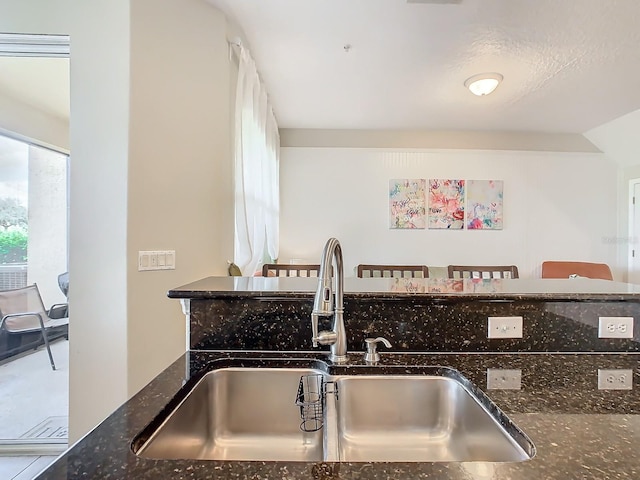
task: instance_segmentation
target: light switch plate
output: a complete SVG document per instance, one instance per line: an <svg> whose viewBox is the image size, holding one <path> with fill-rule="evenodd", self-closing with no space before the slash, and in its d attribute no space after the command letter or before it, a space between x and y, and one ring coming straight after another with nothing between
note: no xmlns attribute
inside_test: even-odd
<svg viewBox="0 0 640 480"><path fill-rule="evenodd" d="M163 270L175 269L175 250L171 250L167 251L138 251L138 271Z"/></svg>
<svg viewBox="0 0 640 480"><path fill-rule="evenodd" d="M509 338L523 338L523 316L502 316L500 317L488 317L488 333L487 331L488 338L500 338L504 339Z"/></svg>

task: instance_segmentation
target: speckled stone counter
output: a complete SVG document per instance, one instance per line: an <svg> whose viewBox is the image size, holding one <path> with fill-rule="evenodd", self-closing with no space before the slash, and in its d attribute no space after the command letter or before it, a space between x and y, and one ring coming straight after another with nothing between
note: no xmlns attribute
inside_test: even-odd
<svg viewBox="0 0 640 480"><path fill-rule="evenodd" d="M168 296L182 300L186 315L191 349L63 455L37 478L42 480L207 479L316 479L420 479L497 480L640 479L640 456L636 454L640 430L640 394L637 385L640 378L640 286L595 280L485 280L345 279L345 315L350 361L345 365L333 365L327 361L326 349L311 349L310 313L316 278L211 278L171 290ZM228 366L277 367L312 365L331 375L386 374L393 373L424 374L435 366L456 369L494 402L534 443L538 454L530 460L519 462L356 463L174 460L153 460L136 456L131 447L148 425L157 424L207 371ZM487 339L487 316L522 316L523 339ZM634 316L633 339L598 338L598 316ZM631 369L633 388L629 390L598 390L599 369ZM374 367L363 364L363 338L383 335L393 343L392 353L382 350L382 361ZM521 388L509 390L488 388L488 369L521 370ZM327 318L321 328L331 327Z"/></svg>
<svg viewBox="0 0 640 480"><path fill-rule="evenodd" d="M347 278L345 286L344 315L349 349L364 350L364 338L383 336L390 340L395 352L576 352L623 352L640 351L640 321L635 322L632 339L598 338L598 325L600 316L640 318L640 286L600 280L582 279L518 279L470 280L377 278L369 279ZM182 299L188 318L190 348L200 350L244 350L311 351L311 324L310 319L317 278L210 277L168 292L170 297ZM523 318L523 338L489 339L487 333L488 317L517 316ZM331 319L323 318L320 329L331 328Z"/></svg>
<svg viewBox="0 0 640 480"><path fill-rule="evenodd" d="M336 463L151 460L138 457L131 450L131 442L161 411L184 385L188 388L207 371L231 365L262 366L298 366L314 358L324 365L325 355L248 353L244 355L194 351L184 355L63 455L37 478L42 480L201 479L426 479L487 480L528 479L532 480L603 479L640 479L640 457L636 452L640 431L639 354L404 354L384 355L381 364L374 367L364 367L361 354L350 354L347 366L325 365L326 371L343 374L359 374L402 370L413 374L423 365L437 365L455 368L487 394L534 442L538 453L532 460L514 463L466 462L444 463ZM630 390L597 390L597 369L621 368L633 370L634 389ZM487 390L487 368L522 369L521 390ZM229 357L244 358L230 363Z"/></svg>
<svg viewBox="0 0 640 480"><path fill-rule="evenodd" d="M640 294L640 285L584 278L566 279L467 279L463 280L435 278L431 279L411 278L353 278L349 277L344 279L344 287L345 297L351 298L382 297L395 298L424 296L432 299L462 297L469 299L521 299L590 300L617 300L632 299ZM235 297L313 297L317 284L317 278L289 277L208 277L168 291L168 296L172 298L195 299L205 299Z"/></svg>

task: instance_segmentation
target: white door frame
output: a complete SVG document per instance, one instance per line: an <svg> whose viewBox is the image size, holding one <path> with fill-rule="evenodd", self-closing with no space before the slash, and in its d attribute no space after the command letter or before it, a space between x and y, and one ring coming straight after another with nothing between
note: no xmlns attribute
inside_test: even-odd
<svg viewBox="0 0 640 480"><path fill-rule="evenodd" d="M628 228L627 249L627 258L628 262L627 273L627 281L630 283L640 283L640 245L638 245L638 238L640 238L640 221L636 222L635 208L640 208L640 195L636 200L635 195L635 190L636 186L640 186L640 178L629 179L628 214Z"/></svg>

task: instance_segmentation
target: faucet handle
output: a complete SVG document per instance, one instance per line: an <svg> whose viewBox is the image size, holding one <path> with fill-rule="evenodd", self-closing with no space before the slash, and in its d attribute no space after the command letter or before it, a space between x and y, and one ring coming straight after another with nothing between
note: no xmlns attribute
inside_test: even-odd
<svg viewBox="0 0 640 480"><path fill-rule="evenodd" d="M379 337L375 338L365 338L365 342L367 349L365 356L365 363L374 363L380 361L380 356L377 350L377 343L382 343L388 348L392 347L391 343L384 337Z"/></svg>

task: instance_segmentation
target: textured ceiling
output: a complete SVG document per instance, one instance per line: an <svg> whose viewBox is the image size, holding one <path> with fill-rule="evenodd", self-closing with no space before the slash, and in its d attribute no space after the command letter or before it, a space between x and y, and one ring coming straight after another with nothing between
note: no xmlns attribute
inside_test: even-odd
<svg viewBox="0 0 640 480"><path fill-rule="evenodd" d="M497 130L580 133L640 108L640 0L464 0L447 4L442 2L408 3L404 0L209 0L241 27L269 92L281 128L337 128ZM477 98L463 87L465 79L480 72L500 72L505 79L491 96Z"/></svg>

